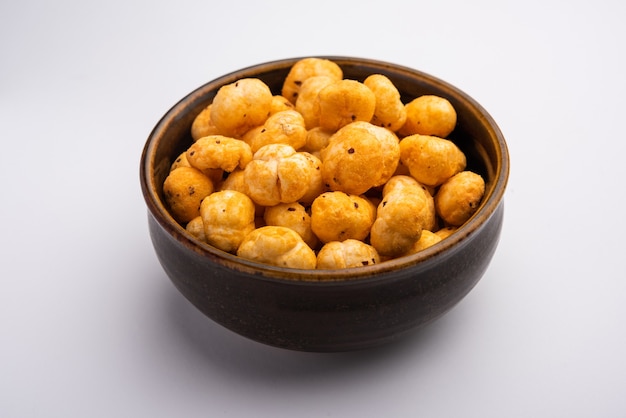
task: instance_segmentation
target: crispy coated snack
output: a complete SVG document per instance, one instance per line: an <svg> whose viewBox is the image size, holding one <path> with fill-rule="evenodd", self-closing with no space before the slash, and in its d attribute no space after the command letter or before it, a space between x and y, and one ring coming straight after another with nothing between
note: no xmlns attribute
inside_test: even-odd
<svg viewBox="0 0 626 418"><path fill-rule="evenodd" d="M210 169L220 169L228 172L232 172L237 168L244 168L252 159L253 155L249 145L240 140L220 135L211 135L197 140L189 147L186 153L186 158L191 166L203 171Z"/></svg>
<svg viewBox="0 0 626 418"><path fill-rule="evenodd" d="M319 92L327 86L336 82L335 78L327 76L314 76L305 80L301 86L298 97L295 103L296 110L301 113L305 121L306 128L309 129L319 126L320 110L320 105L318 99Z"/></svg>
<svg viewBox="0 0 626 418"><path fill-rule="evenodd" d="M278 112L270 116L263 125L252 129L242 136L242 140L249 144L253 153L265 145L280 143L290 145L296 150L302 148L306 143L307 132L303 116L293 109Z"/></svg>
<svg viewBox="0 0 626 418"><path fill-rule="evenodd" d="M296 231L313 250L318 246L319 241L311 229L311 218L304 206L299 203L295 202L293 203L285 203L266 208L264 212L264 217L265 225L272 226L280 226L287 227Z"/></svg>
<svg viewBox="0 0 626 418"><path fill-rule="evenodd" d="M243 258L263 263L281 267L304 269L315 269L316 265L316 256L313 250L305 243L300 235L290 228L279 226L264 226L253 231L246 236L237 250L237 255Z"/></svg>
<svg viewBox="0 0 626 418"><path fill-rule="evenodd" d="M307 131L306 143L302 150L309 152L319 157L321 150L327 146L330 139L334 132L326 131L319 127L315 127Z"/></svg>
<svg viewBox="0 0 626 418"><path fill-rule="evenodd" d="M354 80L344 79L331 84L322 89L318 94L319 112L319 126L326 130L332 131L336 131L352 122L359 121L370 122L374 114L376 105L376 97L372 91L362 83Z"/></svg>
<svg viewBox="0 0 626 418"><path fill-rule="evenodd" d="M425 95L419 97L408 103L405 107L407 116L405 124L400 128L399 132L402 136L406 136L416 134L437 136L445 139L454 129L456 125L457 117L455 109L449 101L442 97L431 95Z"/></svg>
<svg viewBox="0 0 626 418"><path fill-rule="evenodd" d="M206 197L202 202L200 211L204 226L206 242L226 252L235 252L246 235L253 231L255 227L255 208L251 199L243 193L231 190L225 190L216 192Z"/></svg>
<svg viewBox="0 0 626 418"><path fill-rule="evenodd" d="M432 221L431 216L435 214L432 208L432 198L421 186L418 182L408 176L401 178L392 178L383 189L383 197L381 202L378 206L376 219L370 231L370 242L381 256L397 257L407 253L420 238L423 230L427 228Z"/></svg>
<svg viewBox="0 0 626 418"><path fill-rule="evenodd" d="M348 239L364 240L368 235L371 227L376 215L376 211L374 205L364 197L349 194L342 192L325 192L314 200L311 207L311 227L316 236L324 243L335 241L342 241Z"/></svg>
<svg viewBox="0 0 626 418"><path fill-rule="evenodd" d="M211 109L212 105L209 105L198 114L194 120L191 127L191 134L194 141L206 136L219 134L219 130L213 123L211 119Z"/></svg>
<svg viewBox="0 0 626 418"><path fill-rule="evenodd" d="M170 172L177 168L182 167L191 167L191 166L188 161L186 155L186 151L184 151L177 157L171 165L170 168Z"/></svg>
<svg viewBox="0 0 626 418"><path fill-rule="evenodd" d="M304 205L310 206L315 199L326 190L324 184L321 171L322 163L320 159L313 154L302 151L298 153L305 157L306 161L309 166L309 181L307 185L303 185L306 190L304 195L297 200Z"/></svg>
<svg viewBox="0 0 626 418"><path fill-rule="evenodd" d="M210 119L221 135L238 138L250 129L263 124L270 114L272 108L273 96L268 86L261 80L254 78L245 78L224 86L219 89L212 103L210 114Z"/></svg>
<svg viewBox="0 0 626 418"><path fill-rule="evenodd" d="M415 134L402 139L400 143L400 157L403 164L408 167L411 175L419 182L427 186L439 186L455 174L465 169L466 165L466 158L464 154L452 141L445 139L433 136Z"/></svg>
<svg viewBox="0 0 626 418"><path fill-rule="evenodd" d="M249 194L247 185L245 181L244 175L244 171L241 169L236 169L227 176L220 186L218 190L232 190L237 191L243 193L247 195Z"/></svg>
<svg viewBox="0 0 626 418"><path fill-rule="evenodd" d="M455 175L441 185L434 199L437 213L447 225L459 226L466 222L477 210L485 191L485 182L481 176L470 171L464 171Z"/></svg>
<svg viewBox="0 0 626 418"><path fill-rule="evenodd" d="M291 110L295 109L295 105L288 100L288 99L281 95L273 95L272 99L270 111L270 116L281 111L287 110Z"/></svg>
<svg viewBox="0 0 626 418"><path fill-rule="evenodd" d="M185 224L200 214L200 205L203 199L214 191L214 186L210 179L199 170L192 167L179 167L170 172L164 181L163 188L164 196L174 218L179 222Z"/></svg>
<svg viewBox="0 0 626 418"><path fill-rule="evenodd" d="M281 94L292 103L295 104L297 100L301 86L308 78L321 75L330 77L338 81L343 78L343 71L337 64L329 60L312 57L300 60L293 65L284 81Z"/></svg>
<svg viewBox="0 0 626 418"><path fill-rule="evenodd" d="M244 170L238 169L228 175L228 177L220 184L219 190L232 190L240 192L249 196L249 192L248 187L245 181ZM255 213L257 218L260 217L262 218L265 208L266 207L255 203Z"/></svg>
<svg viewBox="0 0 626 418"><path fill-rule="evenodd" d="M414 244L406 255L414 254L423 250L437 243L443 239L435 233L427 230L423 230L419 240Z"/></svg>
<svg viewBox="0 0 626 418"><path fill-rule="evenodd" d="M335 241L326 243L319 252L317 258L317 269L339 269L372 265L380 263L380 257L374 247L362 241L350 239L341 242Z"/></svg>
<svg viewBox="0 0 626 418"><path fill-rule="evenodd" d="M374 93L376 100L376 105L374 114L371 123L375 125L384 127L392 131L397 131L405 124L407 117L407 112L404 104L402 103L400 93L388 77L380 74L372 74L365 79L363 83Z"/></svg>
<svg viewBox="0 0 626 418"><path fill-rule="evenodd" d="M271 144L260 148L254 155L253 159L244 170L244 178L247 185L249 195L257 204L265 206L273 206L280 203L288 203L295 202L305 196L311 183L311 178L314 174L315 169L308 156L295 151L293 147L283 144Z"/></svg>
<svg viewBox="0 0 626 418"><path fill-rule="evenodd" d="M188 232L193 236L202 242L206 242L206 236L204 230L204 225L202 217L199 215L188 222L185 228L187 232Z"/></svg>
<svg viewBox="0 0 626 418"><path fill-rule="evenodd" d="M417 193L425 201L425 205L421 206L421 210L417 214L423 222L423 229L425 230L434 231L437 227L437 218L433 196L430 193L427 187L421 184L416 180L409 176L397 175L390 178L383 188L383 196L386 196L392 193Z"/></svg>
<svg viewBox="0 0 626 418"><path fill-rule="evenodd" d="M485 183L481 176L466 170L466 156L453 141L446 139L457 123L456 110L444 97L424 95L404 104L399 90L386 75L371 74L362 82L343 78L342 68L328 59L304 58L293 65L284 81L280 95L274 95L262 80L254 78L241 79L219 89L212 103L200 111L191 125L192 144L173 161L163 187L163 195L172 215L193 237L223 250L251 260L283 267L311 269L338 269L369 265L422 251L450 235L476 212L485 192Z"/></svg>
<svg viewBox="0 0 626 418"><path fill-rule="evenodd" d="M214 169L208 168L210 169L200 170L213 182L214 186L215 186L221 182L223 175L223 170L218 168ZM186 154L186 150L178 156L172 164L170 168L170 172L179 167L191 167L191 165L187 159Z"/></svg>
<svg viewBox="0 0 626 418"><path fill-rule="evenodd" d="M327 186L334 191L343 191L350 194L362 194L372 188L384 184L394 173L398 164L400 155L400 149L397 136L387 129L375 126L367 122L353 122L338 131L329 139L328 146L319 153L323 162L322 171L322 176Z"/></svg>

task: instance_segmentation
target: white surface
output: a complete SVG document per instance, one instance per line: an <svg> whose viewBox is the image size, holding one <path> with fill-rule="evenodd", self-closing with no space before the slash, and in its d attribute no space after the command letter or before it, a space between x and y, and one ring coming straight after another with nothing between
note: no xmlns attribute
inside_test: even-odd
<svg viewBox="0 0 626 418"><path fill-rule="evenodd" d="M626 87L624 3L616 1L569 1L325 2L209 2L117 1L99 2L26 0L0 3L0 178L1 182L0 229L0 416L5 417L357 417L622 417L626 412L626 284L624 270L624 119ZM373 351L343 354L296 353L260 345L228 332L202 316L178 294L158 265L148 236L145 207L138 183L139 157L147 135L164 112L192 89L227 72L273 59L319 54L359 56L384 60L420 69L451 82L477 99L496 119L507 138L512 158L502 241L488 272L471 294L443 319L398 344Z"/></svg>

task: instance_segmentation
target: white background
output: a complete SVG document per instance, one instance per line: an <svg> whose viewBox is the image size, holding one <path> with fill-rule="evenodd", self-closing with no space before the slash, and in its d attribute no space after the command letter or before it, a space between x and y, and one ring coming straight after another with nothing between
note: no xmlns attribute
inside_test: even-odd
<svg viewBox="0 0 626 418"><path fill-rule="evenodd" d="M383 1L251 2L111 0L105 2L6 0L0 6L0 417L626 417L626 370L625 177L626 44L625 3L616 0L576 1ZM311 55L345 55L379 59L419 69L452 83L477 99L495 118L509 143L512 171L506 195L505 223L499 248L483 280L455 309L436 323L391 346L363 352L336 354L299 353L268 347L240 337L206 319L175 290L157 262L147 231L146 211L139 185L139 157L146 138L160 117L180 98L207 81L242 67L276 59Z"/></svg>

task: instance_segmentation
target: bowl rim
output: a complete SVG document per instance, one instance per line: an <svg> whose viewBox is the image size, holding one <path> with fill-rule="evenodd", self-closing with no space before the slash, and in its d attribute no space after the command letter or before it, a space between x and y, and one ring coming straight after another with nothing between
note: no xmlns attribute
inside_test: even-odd
<svg viewBox="0 0 626 418"><path fill-rule="evenodd" d="M302 285L317 285L321 282L334 286L357 282L383 280L384 273L393 272L417 265L426 266L449 253L453 249L463 245L466 240L484 226L501 204L508 181L510 164L508 149L504 136L494 119L476 100L457 87L436 77L416 69L380 60L347 56L320 55L288 58L270 61L245 67L218 77L198 87L179 100L161 117L148 136L141 154L140 165L140 182L142 191L149 213L168 234L179 243L201 256L219 263L227 268L248 273L259 279L293 284L298 283ZM377 264L352 268L320 270L279 267L248 260L218 249L193 237L170 214L165 204L160 199L157 191L162 185L156 184L154 176L155 168L155 154L161 133L185 108L188 104L207 92L251 74L278 68L287 68L299 60L312 57L328 59L342 65L357 65L361 64L390 70L419 78L444 90L456 99L467 103L473 118L482 120L493 138L498 162L494 167L494 181L474 215L447 238L418 253L393 259Z"/></svg>

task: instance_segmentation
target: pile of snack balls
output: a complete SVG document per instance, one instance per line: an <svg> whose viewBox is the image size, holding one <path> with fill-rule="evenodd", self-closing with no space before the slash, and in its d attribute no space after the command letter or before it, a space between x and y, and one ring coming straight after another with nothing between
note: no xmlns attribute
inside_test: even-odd
<svg viewBox="0 0 626 418"><path fill-rule="evenodd" d="M374 73L361 82L343 78L342 68L328 59L306 58L294 63L285 79L280 95L274 95L263 81L256 78L244 78L219 89L212 103L197 115L190 130L194 143L174 161L163 185L164 195L172 215L195 238L236 256L275 266L302 269L338 269L365 266L416 253L442 240L470 218L477 209L484 195L485 183L481 176L466 169L466 157L456 144L446 138L455 128L457 115L451 103L443 97L425 95L403 104L399 91L386 76Z"/></svg>

